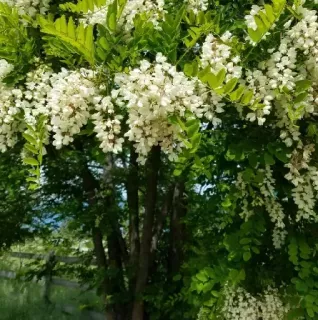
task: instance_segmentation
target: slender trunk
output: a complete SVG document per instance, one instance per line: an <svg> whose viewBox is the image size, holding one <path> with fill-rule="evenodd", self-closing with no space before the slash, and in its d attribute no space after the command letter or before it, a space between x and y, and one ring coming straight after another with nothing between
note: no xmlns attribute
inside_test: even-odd
<svg viewBox="0 0 318 320"><path fill-rule="evenodd" d="M109 282L108 294L115 297L115 296L125 292L124 275L123 271L124 269L123 265L125 262L125 258L127 254L125 244L121 233L114 201L115 192L115 187L113 183L112 173L114 165L114 163L112 155L106 155L106 164L104 168L103 186L108 195L105 199L108 210L108 214L107 218L108 222L107 243L108 253L108 269L113 276L110 277ZM114 305L114 309L116 313L116 320L125 320L125 308L123 308L122 303L118 301Z"/></svg>
<svg viewBox="0 0 318 320"><path fill-rule="evenodd" d="M139 222L139 197L138 192L139 187L138 170L137 155L132 146L131 145L130 158L129 173L127 179L127 198L129 213L129 232L130 254L130 263L132 275L131 276L131 287L135 286L136 270L137 265L138 267L138 262L140 250Z"/></svg>
<svg viewBox="0 0 318 320"><path fill-rule="evenodd" d="M168 266L169 276L173 277L174 274L178 272L181 266L183 259L183 250L185 230L183 221L182 220L185 216L186 212L186 208L184 195L185 189L185 185L184 181L179 181L176 185L174 190L173 201L173 206L170 223L170 242L169 255Z"/></svg>
<svg viewBox="0 0 318 320"><path fill-rule="evenodd" d="M157 218L153 236L152 240L151 253L151 264L153 264L154 258L158 245L159 240L163 229L164 223L170 212L172 207L173 196L174 192L175 185L174 183L169 186L169 187L166 192L166 193L163 204L162 203L162 208L159 212Z"/></svg>
<svg viewBox="0 0 318 320"><path fill-rule="evenodd" d="M107 320L115 320L116 318L115 312L110 308L108 307L107 298L109 286L109 280L107 276L107 268L108 268L106 255L104 246L103 241L103 235L101 229L97 226L92 226L92 236L97 265L99 270L104 276L98 289L100 290L103 305L105 305L105 315ZM96 189L98 189L99 185L92 174L86 166L83 175L83 182L84 188L88 202L90 206L94 206L96 203Z"/></svg>
<svg viewBox="0 0 318 320"><path fill-rule="evenodd" d="M153 228L156 204L158 179L160 164L160 147L156 145L152 150L147 163L147 174L145 204L145 209L142 232L142 238L140 250L139 265L136 282L135 296L135 300L133 305L132 320L143 320L144 312L144 306L142 298L142 295L145 289L147 283L149 272L152 239L153 233Z"/></svg>

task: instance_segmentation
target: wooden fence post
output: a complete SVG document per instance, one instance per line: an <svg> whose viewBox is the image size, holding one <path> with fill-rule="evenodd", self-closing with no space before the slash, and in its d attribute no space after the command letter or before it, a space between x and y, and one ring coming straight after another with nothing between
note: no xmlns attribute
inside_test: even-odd
<svg viewBox="0 0 318 320"><path fill-rule="evenodd" d="M44 281L43 298L46 304L50 304L51 303L50 299L50 295L52 280L53 269L54 269L56 262L55 257L55 253L54 251L50 251L46 258L45 268L44 271L44 277L43 275Z"/></svg>

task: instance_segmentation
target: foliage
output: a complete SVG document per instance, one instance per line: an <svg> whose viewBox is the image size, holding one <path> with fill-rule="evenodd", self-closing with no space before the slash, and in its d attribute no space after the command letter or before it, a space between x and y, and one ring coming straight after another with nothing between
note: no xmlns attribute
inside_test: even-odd
<svg viewBox="0 0 318 320"><path fill-rule="evenodd" d="M57 267L56 271L78 276L96 288L103 300L106 318L141 319L259 319L265 314L271 319L316 319L318 314L317 295L317 197L318 193L317 112L318 108L317 1L294 1L274 0L257 6L251 1L126 1L82 0L78 2L65 2L50 6L47 12L26 15L0 2L1 57L0 70L2 97L0 101L0 148L4 151L0 173L10 189L2 188L1 226L17 231L13 236L0 232L0 246L8 246L22 238L22 224L28 222L27 232L34 231L44 238L47 246L61 245L60 251L73 251L71 238L92 242L80 268ZM29 194L21 166L22 160L29 175L26 179L34 193ZM94 254L97 266L91 269L86 263ZM24 145L21 158L17 152L22 140ZM46 222L37 224L34 217L41 217Z"/></svg>

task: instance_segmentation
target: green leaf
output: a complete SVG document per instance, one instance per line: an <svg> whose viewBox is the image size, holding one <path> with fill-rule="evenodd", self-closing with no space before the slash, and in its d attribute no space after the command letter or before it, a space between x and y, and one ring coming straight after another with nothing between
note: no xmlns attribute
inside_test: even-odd
<svg viewBox="0 0 318 320"><path fill-rule="evenodd" d="M181 280L182 277L179 273L177 276L176 274L173 278L173 281L177 281Z"/></svg>
<svg viewBox="0 0 318 320"><path fill-rule="evenodd" d="M251 179L253 179L255 175L254 172L251 168L247 168L247 169L243 171L242 177L244 181L249 182L253 180Z"/></svg>
<svg viewBox="0 0 318 320"><path fill-rule="evenodd" d="M26 143L24 146L24 148L25 148L32 153L36 155L39 153L39 150L35 148L35 147L30 144Z"/></svg>
<svg viewBox="0 0 318 320"><path fill-rule="evenodd" d="M237 78L233 78L227 82L223 88L225 94L228 94L232 92L236 86L238 81L238 79Z"/></svg>
<svg viewBox="0 0 318 320"><path fill-rule="evenodd" d="M294 104L299 103L303 101L307 98L308 94L308 92L303 92L301 93L295 97L294 101L293 99Z"/></svg>
<svg viewBox="0 0 318 320"><path fill-rule="evenodd" d="M231 201L228 197L222 202L221 206L222 204L222 207L227 208L231 206L232 205Z"/></svg>
<svg viewBox="0 0 318 320"><path fill-rule="evenodd" d="M304 314L303 315L303 310L300 308L295 308L297 309L292 309L288 312L287 319L289 320L293 320L300 319Z"/></svg>
<svg viewBox="0 0 318 320"><path fill-rule="evenodd" d="M60 40L73 47L92 65L94 64L94 57L93 26L90 25L86 27L81 23L75 28L73 18L71 18L67 21L65 16L60 17L54 22L47 18L47 19L42 16L38 16L38 22L40 26L42 32L56 37Z"/></svg>
<svg viewBox="0 0 318 320"><path fill-rule="evenodd" d="M308 291L308 287L306 283L302 281L298 280L296 284L296 287L297 291L302 292L306 292Z"/></svg>
<svg viewBox="0 0 318 320"><path fill-rule="evenodd" d="M226 74L226 70L224 68L220 70L216 76L217 80L218 87L221 86L222 83L224 82Z"/></svg>
<svg viewBox="0 0 318 320"><path fill-rule="evenodd" d="M201 142L202 135L200 133L196 133L196 135L195 133L191 139L191 143L193 148L193 152L190 153L192 153L196 151L199 147Z"/></svg>
<svg viewBox="0 0 318 320"><path fill-rule="evenodd" d="M248 157L248 160L251 167L256 168L256 167L258 163L258 156L257 158L256 154L252 153L254 154L250 154Z"/></svg>
<svg viewBox="0 0 318 320"><path fill-rule="evenodd" d="M253 97L253 92L249 90L246 90L243 95L240 102L244 105L245 105L249 104Z"/></svg>
<svg viewBox="0 0 318 320"><path fill-rule="evenodd" d="M244 252L243 255L243 260L246 262L250 260L251 258L251 254L248 250L247 252Z"/></svg>
<svg viewBox="0 0 318 320"><path fill-rule="evenodd" d="M253 246L252 249L253 252L257 254L260 254L260 251L257 247Z"/></svg>
<svg viewBox="0 0 318 320"><path fill-rule="evenodd" d="M244 92L245 88L244 86L239 86L239 88L234 91L230 94L230 99L233 101L238 101L242 96Z"/></svg>
<svg viewBox="0 0 318 320"><path fill-rule="evenodd" d="M307 90L311 87L312 83L312 81L308 80L300 80L295 82L296 88L295 92L298 93L299 93L303 92Z"/></svg>
<svg viewBox="0 0 318 320"><path fill-rule="evenodd" d="M202 282L204 282L208 281L208 279L206 275L203 273L201 272L197 274L196 277L196 278Z"/></svg>
<svg viewBox="0 0 318 320"><path fill-rule="evenodd" d="M315 314L312 308L306 308L306 311L309 316L309 317L314 318Z"/></svg>
<svg viewBox="0 0 318 320"><path fill-rule="evenodd" d="M245 238L241 239L239 243L243 245L245 245L251 243L251 239L249 238Z"/></svg>
<svg viewBox="0 0 318 320"><path fill-rule="evenodd" d="M39 164L39 163L36 159L28 157L29 158L24 158L23 161L26 165L27 164L34 166L38 166Z"/></svg>
<svg viewBox="0 0 318 320"><path fill-rule="evenodd" d="M271 154L270 154L266 152L264 156L264 158L265 164L270 166L275 164L275 161Z"/></svg>
<svg viewBox="0 0 318 320"><path fill-rule="evenodd" d="M31 145L36 146L37 146L37 142L35 138L30 135L26 133L21 134L23 135L23 136Z"/></svg>
<svg viewBox="0 0 318 320"><path fill-rule="evenodd" d="M260 10L255 16L254 14L254 19L257 27L256 30L249 28L248 29L248 33L253 42L257 43L261 41L266 33L269 31L274 24L279 18L285 8L286 0L273 0L273 6L269 5L270 4L265 4L264 7L265 10Z"/></svg>
<svg viewBox="0 0 318 320"><path fill-rule="evenodd" d="M38 177L28 177L27 176L26 181L31 182L38 183Z"/></svg>
<svg viewBox="0 0 318 320"><path fill-rule="evenodd" d="M187 129L187 133L189 138L192 138L197 132L198 134L198 132L200 128L200 124L198 120L197 122L192 125L188 128Z"/></svg>
<svg viewBox="0 0 318 320"><path fill-rule="evenodd" d="M193 75L194 69L192 63L186 63L184 66L183 70L185 74L186 75L190 77Z"/></svg>

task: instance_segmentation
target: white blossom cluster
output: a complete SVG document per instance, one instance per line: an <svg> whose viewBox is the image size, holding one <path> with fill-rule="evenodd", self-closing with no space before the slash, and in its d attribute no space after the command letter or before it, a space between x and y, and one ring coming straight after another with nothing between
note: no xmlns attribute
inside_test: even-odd
<svg viewBox="0 0 318 320"><path fill-rule="evenodd" d="M299 150L298 149L294 150L291 157L291 161L285 165L290 170L288 174L285 175L285 178L290 181L295 186L292 190L292 196L294 201L298 208L296 216L296 221L305 220L309 220L318 221L318 216L314 209L316 202L318 188L317 187L318 178L318 173L317 168L308 165L310 164L311 156L314 151L314 145L310 144L305 146Z"/></svg>
<svg viewBox="0 0 318 320"><path fill-rule="evenodd" d="M274 247L278 249L284 244L285 238L287 234L284 221L285 215L284 210L277 198L275 188L275 183L270 166L266 166L265 169L258 169L264 176L264 180L259 186L260 192L254 192L252 193L248 192L248 184L244 181L242 173L239 173L236 182L236 187L239 193L242 200L241 211L240 215L246 222L254 213L254 208L259 207L264 207L267 212L268 212L270 219L274 225L273 235L272 233L273 243Z"/></svg>
<svg viewBox="0 0 318 320"><path fill-rule="evenodd" d="M6 60L1 59L0 62L0 151L5 152L8 148L13 146L17 140L17 136L16 134L19 128L19 124L15 117L20 111L19 107L15 103L15 95L13 90L5 85L1 83L1 80L13 70L13 65L9 64Z"/></svg>
<svg viewBox="0 0 318 320"><path fill-rule="evenodd" d="M189 79L181 72L176 71L176 67L166 62L166 58L161 54L157 54L156 60L156 64L151 64L146 60L141 61L140 68L132 69L129 74L117 74L115 80L119 87L119 90L113 90L112 95L118 105L122 107L126 106L128 110L128 122L129 130L125 135L131 141L135 142L136 151L139 155L139 161L143 162L152 147L159 144L163 150L173 157L176 151L183 147L183 144L179 137L180 127L169 122L169 116L176 115L184 118L187 111L193 113L196 117L201 117L203 111L202 107L203 103L202 97L196 92L197 82Z"/></svg>
<svg viewBox="0 0 318 320"><path fill-rule="evenodd" d="M16 136L19 131L23 130L23 125L16 119L16 115L21 114L27 124L34 126L40 114L47 116L47 129L48 133L53 133L53 145L58 149L72 142L76 134L92 119L95 126L93 130L97 133L97 137L101 142L101 148L106 152L110 151L117 152L121 150L121 145L124 139L116 137L120 132L120 124L121 116L114 113L114 109L109 97L102 97L99 90L95 85L93 81L94 74L91 70L83 69L76 71L71 71L64 69L55 74L48 66L42 65L28 74L25 83L23 87L11 88L1 83L0 90L1 94L0 101L0 150L5 151L9 147L13 146L16 141ZM11 66L0 60L0 73L4 76L12 70Z"/></svg>
<svg viewBox="0 0 318 320"><path fill-rule="evenodd" d="M198 13L200 11L206 11L208 9L209 1L207 0L188 0L188 7L187 5L188 10L193 10L194 13Z"/></svg>
<svg viewBox="0 0 318 320"><path fill-rule="evenodd" d="M245 16L245 20L247 27L253 29L253 30L257 30L257 25L255 21L255 16L260 12L262 8L260 6L256 5L252 5L252 6L251 10L249 14Z"/></svg>
<svg viewBox="0 0 318 320"><path fill-rule="evenodd" d="M93 72L89 70L83 69L79 71L70 71L66 69L62 69L59 73L54 73L47 67L43 66L29 74L25 85L26 89L17 104L22 106L25 113L25 121L30 124L34 125L39 114L48 115L48 131L53 133L53 145L58 149L65 145L67 145L73 141L73 136L79 133L82 127L87 124L89 118L93 100L97 92L93 82L91 81L93 77Z"/></svg>
<svg viewBox="0 0 318 320"><path fill-rule="evenodd" d="M62 68L62 71L57 74L53 74L50 80L52 87L47 96L47 107L50 117L50 128L54 134L53 139L54 137L53 145L58 149L65 145L67 145L73 141L73 136L79 133L82 127L87 124L90 117L90 111L93 101L94 96L97 94L94 84L91 80L93 77L93 72L89 70L71 71Z"/></svg>
<svg viewBox="0 0 318 320"><path fill-rule="evenodd" d="M44 14L48 11L50 4L51 0L1 0L1 2L6 3L10 6L15 8L21 16L22 15L28 15L33 17L34 16L38 13Z"/></svg>
<svg viewBox="0 0 318 320"><path fill-rule="evenodd" d="M123 28L126 33L130 33L130 32L134 27L134 18L139 14L146 14L150 22L152 22L157 27L160 20L164 13L164 0L157 0L153 1L149 0L128 0L125 6L121 15L118 23L119 27ZM88 25L92 25L99 24L105 25L108 11L108 6L114 1L108 1L106 5L99 8L97 6L94 11L88 11L81 20L84 24Z"/></svg>
<svg viewBox="0 0 318 320"><path fill-rule="evenodd" d="M284 220L285 216L283 208L281 204L277 200L275 189L275 180L272 175L272 171L270 166L266 166L265 170L261 170L264 172L264 180L260 189L261 193L264 197L264 204L265 208L269 215L271 220L275 226L273 232L273 244L276 249L279 249L284 243L287 233L285 229L285 225Z"/></svg>
<svg viewBox="0 0 318 320"><path fill-rule="evenodd" d="M202 68L210 67L210 71L216 74L223 69L226 71L226 82L233 78L237 78L240 79L242 75L242 66L239 67L240 57L232 54L232 49L230 45L233 38L230 32L226 32L219 38L217 38L211 34L207 36L202 46L202 51L200 59ZM223 113L225 104L221 96L214 92L213 91L207 92L204 86L201 85L201 95L205 103L203 112L205 117L216 126L222 122L219 114Z"/></svg>
<svg viewBox="0 0 318 320"><path fill-rule="evenodd" d="M0 83L0 151L5 152L9 148L15 145L17 141L17 133L20 127L19 122L15 117L19 114L21 110L16 106L15 101L15 96L12 89L7 87Z"/></svg>
<svg viewBox="0 0 318 320"><path fill-rule="evenodd" d="M238 65L240 61L240 57L236 55L233 55L231 46L232 36L230 32L226 32L219 38L217 38L211 34L207 36L202 46L202 52L200 60L203 68L210 66L213 73L217 74L220 70L225 69L226 73L226 80L229 80L233 78L237 78L240 79L242 75L242 67Z"/></svg>
<svg viewBox="0 0 318 320"><path fill-rule="evenodd" d="M121 130L121 123L122 117L120 114L116 114L115 111L114 106L109 96L105 97L96 97L94 102L95 110L96 111L92 116L93 121L94 125L94 130L96 133L97 138L101 141L100 147L105 153L110 152L117 153L121 151L124 140L123 138L119 137Z"/></svg>
<svg viewBox="0 0 318 320"><path fill-rule="evenodd" d="M247 26L247 27L255 31L257 30L257 24L255 19L256 18L254 17L261 13L260 12L266 15L266 10L263 8L257 5L252 5L252 6L251 10L249 14L245 16L245 22ZM247 40L253 45L255 45L255 43L248 35ZM269 32L268 32L262 36L264 40L269 34ZM275 27L275 23L274 25L270 27L273 28Z"/></svg>
<svg viewBox="0 0 318 320"><path fill-rule="evenodd" d="M11 72L13 71L14 67L14 66L6 61L7 60L1 59L0 62L0 80L1 80Z"/></svg>
<svg viewBox="0 0 318 320"><path fill-rule="evenodd" d="M278 289L269 286L263 293L256 296L253 296L244 289L240 287L236 288L232 288L226 285L224 290L225 300L222 311L226 320L260 320L258 319L267 320L283 320L290 308L290 307L283 302L279 293Z"/></svg>

